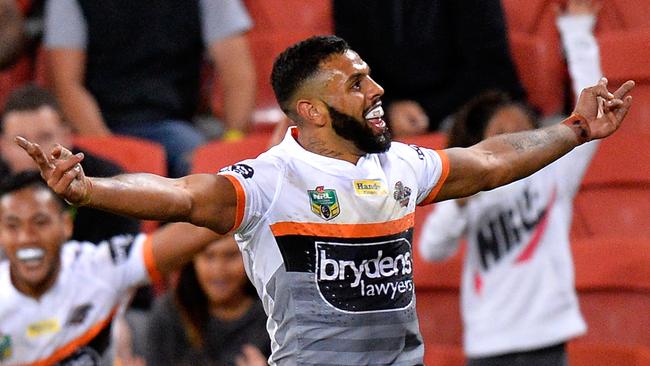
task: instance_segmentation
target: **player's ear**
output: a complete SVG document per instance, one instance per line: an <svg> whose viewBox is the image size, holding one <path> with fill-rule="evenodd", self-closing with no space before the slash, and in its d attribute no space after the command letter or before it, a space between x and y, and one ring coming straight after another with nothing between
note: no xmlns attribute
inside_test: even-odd
<svg viewBox="0 0 650 366"><path fill-rule="evenodd" d="M296 102L296 109L298 114L302 120L316 125L321 126L325 124L325 119L322 112L320 110L318 104L314 103L310 100L306 99L301 99Z"/></svg>

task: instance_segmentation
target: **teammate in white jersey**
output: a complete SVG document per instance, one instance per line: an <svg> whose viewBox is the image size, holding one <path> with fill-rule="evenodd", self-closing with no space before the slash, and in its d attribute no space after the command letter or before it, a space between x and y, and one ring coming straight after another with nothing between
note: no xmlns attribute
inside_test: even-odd
<svg viewBox="0 0 650 366"><path fill-rule="evenodd" d="M512 182L536 171L586 141L605 137L617 130L632 102L628 94L634 84L630 81L613 94L608 92L605 79L582 93L574 115L557 126L487 140L471 148L434 151L391 142L381 107L382 88L370 76L370 67L341 39L334 36L316 36L291 46L276 59L271 77L276 97L283 110L296 124L281 144L256 159L233 165L219 174L192 175L175 180L146 174L130 174L106 179L86 177L79 164L84 158L58 147L48 154L29 141L18 138L17 142L36 160L49 185L71 202L147 219L186 221L223 233L234 230L248 271L269 316L268 328L272 342L271 365L421 365L424 351L417 321L412 276L411 237L415 205L469 195ZM605 113L598 114L599 104Z"/></svg>
<svg viewBox="0 0 650 366"><path fill-rule="evenodd" d="M573 269L569 240L573 200L599 141L593 141L574 150L562 158L529 177L489 192L482 192L468 199L446 201L439 204L425 222L419 244L420 253L427 260L440 260L454 253L462 236L468 239L462 279L462 312L464 323L464 347L469 366L525 365L562 366L567 364L565 342L585 332L586 327L579 310L573 279ZM526 109L502 96L493 94L483 96L469 103L458 116L449 135L449 146L470 146L484 138L498 134L533 128L534 123ZM595 9L587 0L569 1L567 13L557 19L575 93L601 78L598 46L594 37Z"/></svg>
<svg viewBox="0 0 650 366"><path fill-rule="evenodd" d="M0 243L9 260L0 262L0 365L81 365L90 366L99 365L109 344L110 324L119 306L136 287L180 265L216 237L214 233L202 228L188 230L188 224L171 225L151 235L125 235L97 244L86 242L67 241L72 233L72 219L66 205L42 180L38 172L23 172L9 179L0 194Z"/></svg>

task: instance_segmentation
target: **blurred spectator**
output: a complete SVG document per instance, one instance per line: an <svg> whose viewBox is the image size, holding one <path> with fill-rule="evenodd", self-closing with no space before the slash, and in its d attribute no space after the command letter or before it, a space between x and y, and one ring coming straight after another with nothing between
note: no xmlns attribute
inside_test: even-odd
<svg viewBox="0 0 650 366"><path fill-rule="evenodd" d="M88 174L104 177L114 176L123 172L121 168L113 163L95 156L88 152L74 148L71 130L69 126L62 116L58 102L48 91L33 85L27 85L16 90L11 93L6 103L0 124L0 176L5 177L27 170L38 169L33 161L14 141L15 136L21 136L30 139L49 151L55 144L59 143L75 152L83 152L85 156L84 161L84 168ZM139 222L135 219L108 213L103 211L85 207L77 207L74 217L74 230L72 238L79 241L99 242L119 234L139 232Z"/></svg>
<svg viewBox="0 0 650 366"><path fill-rule="evenodd" d="M251 20L239 0L166 0L153 3L127 0L50 0L46 9L45 44L48 50L53 84L65 113L78 133L85 135L125 134L153 140L166 147L170 176L176 177L189 173L191 152L206 139L192 124L192 118L197 109L200 86L200 73L205 48L214 63L218 79L223 88L224 116L228 136L242 135L247 129L254 105L255 91L255 74L245 32L251 27Z"/></svg>
<svg viewBox="0 0 650 366"><path fill-rule="evenodd" d="M0 244L9 259L0 263L0 323L2 327L0 361L3 365L78 365L99 366L109 346L111 322L121 302L129 297L135 286L154 280L184 264L217 236L214 232L187 224L171 224L149 236L141 235L121 235L98 244L68 241L72 231L72 220L65 204L44 182L37 171L25 171L5 180L0 191ZM185 240L180 245L178 238L182 236Z"/></svg>
<svg viewBox="0 0 650 366"><path fill-rule="evenodd" d="M16 0L0 0L0 71L13 65L21 54L24 47L25 34L24 33L24 21L17 4Z"/></svg>
<svg viewBox="0 0 650 366"><path fill-rule="evenodd" d="M159 299L154 308L150 321L146 361L148 365L200 366L205 365L235 365L236 357L253 358L256 353L260 357L259 351L267 357L270 355L270 342L266 329L267 317L252 284L248 281L240 252L233 237L229 236L211 244L202 252L196 256L193 263L185 266L181 271L177 287L173 292ZM244 353L254 355L246 357L242 356L243 348L247 344L257 347L257 351L250 349ZM251 361L241 364L247 366Z"/></svg>
<svg viewBox="0 0 650 366"><path fill-rule="evenodd" d="M372 68L372 75L386 90L383 100L394 136L417 134L440 128L443 120L455 112L472 97L487 89L501 89L518 98L524 95L510 56L503 11L499 0L360 0L356 1L334 0L335 32L351 45Z"/></svg>
<svg viewBox="0 0 650 366"><path fill-rule="evenodd" d="M567 362L565 345L567 341L585 332L586 326L579 309L573 281L573 269L569 239L573 200L580 186L580 182L597 147L597 142L591 142L580 147L533 175L511 184L464 199L439 203L425 223L419 245L422 256L429 260L440 260L454 253L463 235L468 240L462 280L462 312L464 323L464 347L471 366L515 365L528 366L566 366ZM526 107L499 93L487 93L473 100L461 110L450 132L449 146L469 146L491 136L534 128L537 122ZM595 82L601 77L598 47L593 35L596 8L587 0L570 0L567 13L557 19L566 53L575 93Z"/></svg>

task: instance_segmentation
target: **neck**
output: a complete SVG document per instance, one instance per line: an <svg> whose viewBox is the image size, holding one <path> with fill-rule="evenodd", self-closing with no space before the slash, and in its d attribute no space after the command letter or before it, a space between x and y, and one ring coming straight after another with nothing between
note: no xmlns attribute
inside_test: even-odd
<svg viewBox="0 0 650 366"><path fill-rule="evenodd" d="M38 300L45 293L53 286L55 282L58 277L59 271L59 265L54 270L52 274L47 276L42 282L32 285L17 280L14 275L12 270L10 270L10 277L13 285L17 290L25 295L33 298Z"/></svg>
<svg viewBox="0 0 650 366"><path fill-rule="evenodd" d="M233 297L233 300L224 303L214 304L209 305L210 309L209 310L211 315L223 320L233 320L241 318L251 307L253 304L253 299L249 296L243 294Z"/></svg>
<svg viewBox="0 0 650 366"><path fill-rule="evenodd" d="M321 136L321 134L313 133L308 133L307 131L301 130L299 135L297 141L305 150L320 155L349 162L353 164L357 163L361 156L366 155L356 147L353 142L346 140L335 134L328 136Z"/></svg>

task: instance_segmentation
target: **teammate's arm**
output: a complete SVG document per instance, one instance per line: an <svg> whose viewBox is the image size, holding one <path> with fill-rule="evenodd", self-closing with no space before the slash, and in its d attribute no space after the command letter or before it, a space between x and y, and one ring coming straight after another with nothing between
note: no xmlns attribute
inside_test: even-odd
<svg viewBox="0 0 650 366"><path fill-rule="evenodd" d="M590 140L603 138L608 136L617 130L631 105L631 96L627 96L634 86L632 81L625 82L613 95L607 91L607 79L602 79L597 85L583 90L577 103L574 113L582 118L569 117L570 123L562 123L542 129L496 136L485 140L469 148L454 148L446 150L449 160L451 169L448 177L437 196L436 201L468 196L483 190L488 190L504 185L532 174L565 154L580 144Z"/></svg>
<svg viewBox="0 0 650 366"><path fill-rule="evenodd" d="M174 223L166 225L152 234L153 248L153 257L156 268L163 275L171 273L172 271L180 269L184 264L190 262L194 256L209 244L217 240L222 236L209 229L203 227L199 227L186 223Z"/></svg>
<svg viewBox="0 0 650 366"><path fill-rule="evenodd" d="M237 204L236 192L232 184L224 176L204 174L192 175L177 179L172 179L150 174L125 174L110 178L94 178L86 177L80 164L83 159L83 153L73 154L68 150L60 146L55 147L50 155L46 155L38 145L17 136L16 141L36 162L44 179L55 192L74 204L83 205L138 218L165 221L182 221L206 227L218 233L226 233L234 227Z"/></svg>

